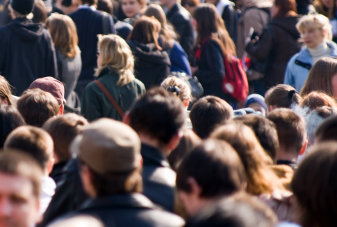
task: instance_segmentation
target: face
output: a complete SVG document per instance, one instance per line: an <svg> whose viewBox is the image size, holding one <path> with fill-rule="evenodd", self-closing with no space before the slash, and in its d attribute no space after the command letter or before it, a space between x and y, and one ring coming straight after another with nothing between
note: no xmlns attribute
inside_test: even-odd
<svg viewBox="0 0 337 227"><path fill-rule="evenodd" d="M122 0L122 9L125 14L128 18L132 18L136 16L140 11L143 8L137 0Z"/></svg>
<svg viewBox="0 0 337 227"><path fill-rule="evenodd" d="M319 29L308 29L304 28L301 34L302 37L305 44L308 48L313 48L317 46L323 42L325 37L325 32Z"/></svg>
<svg viewBox="0 0 337 227"><path fill-rule="evenodd" d="M254 109L254 111L258 111L262 113L263 116L267 115L266 114L266 112L262 105L261 105L258 103L253 103L251 104L247 107Z"/></svg>
<svg viewBox="0 0 337 227"><path fill-rule="evenodd" d="M192 1L188 1L184 3L183 7L191 13L189 14L193 14L193 12L196 7L195 3Z"/></svg>
<svg viewBox="0 0 337 227"><path fill-rule="evenodd" d="M220 1L218 0L205 0L205 3L207 3L215 5Z"/></svg>
<svg viewBox="0 0 337 227"><path fill-rule="evenodd" d="M0 173L0 227L29 227L34 226L38 219L39 213L39 204L38 199L34 196L32 183L27 179L20 176L16 176Z"/></svg>
<svg viewBox="0 0 337 227"><path fill-rule="evenodd" d="M323 5L326 7L330 8L332 0L322 0Z"/></svg>
<svg viewBox="0 0 337 227"><path fill-rule="evenodd" d="M333 97L336 98L337 98L337 74L335 75L331 78L331 80L333 93Z"/></svg>

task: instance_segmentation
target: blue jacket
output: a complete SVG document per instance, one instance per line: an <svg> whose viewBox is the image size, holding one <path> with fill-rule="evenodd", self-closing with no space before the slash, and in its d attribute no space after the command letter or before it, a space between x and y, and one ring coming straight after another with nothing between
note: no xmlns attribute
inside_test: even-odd
<svg viewBox="0 0 337 227"><path fill-rule="evenodd" d="M284 84L286 84L292 86L299 92L300 92L305 83L308 76L310 70L313 64L311 55L308 48L304 47L301 51L293 56L288 63L287 68L285 73ZM334 42L329 41L327 44L331 50L331 52L330 56L335 57L337 56L337 46Z"/></svg>
<svg viewBox="0 0 337 227"><path fill-rule="evenodd" d="M189 63L187 54L184 51L180 44L176 42L174 42L174 46L173 47L170 51L169 56L171 63L171 72L183 72L190 76L191 76L191 71Z"/></svg>

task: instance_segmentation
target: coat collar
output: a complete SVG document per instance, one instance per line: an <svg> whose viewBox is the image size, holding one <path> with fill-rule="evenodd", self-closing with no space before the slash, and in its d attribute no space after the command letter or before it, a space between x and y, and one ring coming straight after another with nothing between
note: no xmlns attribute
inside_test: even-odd
<svg viewBox="0 0 337 227"><path fill-rule="evenodd" d="M296 58L298 61L312 65L313 65L312 59L308 48L307 47L303 47ZM330 41L328 41L327 44L330 49L331 49L331 53L330 56L335 57L337 56L337 46L334 42Z"/></svg>
<svg viewBox="0 0 337 227"><path fill-rule="evenodd" d="M162 153L162 152L155 148L145 144L142 144L141 149L141 154L143 158L144 163L144 167L146 165L152 165L166 167L170 167L170 166L167 160L163 154Z"/></svg>

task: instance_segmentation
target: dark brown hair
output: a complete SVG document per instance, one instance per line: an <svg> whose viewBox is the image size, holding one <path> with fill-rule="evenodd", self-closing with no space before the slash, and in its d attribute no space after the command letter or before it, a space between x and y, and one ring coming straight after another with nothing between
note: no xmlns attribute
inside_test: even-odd
<svg viewBox="0 0 337 227"><path fill-rule="evenodd" d="M337 116L331 116L321 123L316 130L315 135L315 141L321 143L321 142L330 141L336 141L337 143Z"/></svg>
<svg viewBox="0 0 337 227"><path fill-rule="evenodd" d="M108 14L113 15L113 5L111 0L99 0L97 3L97 10L98 10L108 13Z"/></svg>
<svg viewBox="0 0 337 227"><path fill-rule="evenodd" d="M33 22L36 23L45 23L45 22L47 18L47 13L48 13L44 3L42 0L35 0L33 9L32 14L34 15L32 19Z"/></svg>
<svg viewBox="0 0 337 227"><path fill-rule="evenodd" d="M296 1L294 0L275 0L274 4L277 8L278 7L279 12L278 10L277 16L276 14L274 17L275 18L289 15L296 16L297 14Z"/></svg>
<svg viewBox="0 0 337 227"><path fill-rule="evenodd" d="M82 5L87 4L90 6L95 5L97 4L98 0L82 0Z"/></svg>
<svg viewBox="0 0 337 227"><path fill-rule="evenodd" d="M265 102L267 105L269 111L270 106L272 105L277 107L278 108L290 108L292 104L300 104L300 103L302 99L301 97L293 87L288 85L282 84L280 84L273 87L268 90L267 91L265 95Z"/></svg>
<svg viewBox="0 0 337 227"><path fill-rule="evenodd" d="M326 106L326 107L337 108L337 104L334 98L322 92L318 92L314 91L305 96L301 102L301 107L304 108L309 108L308 112L309 111L316 109L316 108Z"/></svg>

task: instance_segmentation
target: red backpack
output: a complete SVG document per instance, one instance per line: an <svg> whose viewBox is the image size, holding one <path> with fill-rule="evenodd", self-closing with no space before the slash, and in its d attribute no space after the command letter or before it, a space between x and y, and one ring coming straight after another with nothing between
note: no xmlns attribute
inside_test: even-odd
<svg viewBox="0 0 337 227"><path fill-rule="evenodd" d="M234 56L231 56L231 62L228 61L227 57L223 58L224 62L225 74L224 78L222 82L222 88L225 93L229 94L235 99L240 102L245 101L248 95L249 89L247 77L245 72L243 68L241 60ZM197 60L199 61L201 56L201 52L203 47L205 43L210 37L207 37L202 40L201 45L196 51L195 54Z"/></svg>

